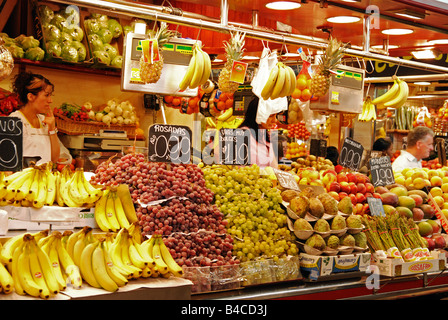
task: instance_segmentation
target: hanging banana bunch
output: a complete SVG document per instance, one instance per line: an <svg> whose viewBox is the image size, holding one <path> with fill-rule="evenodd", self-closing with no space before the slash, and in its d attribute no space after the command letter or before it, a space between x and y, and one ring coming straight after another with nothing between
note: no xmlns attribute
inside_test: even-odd
<svg viewBox="0 0 448 320"><path fill-rule="evenodd" d="M296 85L296 77L294 72L291 67L287 66L283 62L279 62L271 69L269 77L265 85L262 90L261 95L264 100L272 99L272 100L283 97L289 96L294 92Z"/></svg>
<svg viewBox="0 0 448 320"><path fill-rule="evenodd" d="M376 105L379 110L387 108L392 108L397 109L404 105L407 100L409 93L409 89L408 84L404 81L395 76L393 76L394 83L388 91L382 95L376 98L371 102Z"/></svg>
<svg viewBox="0 0 448 320"><path fill-rule="evenodd" d="M372 101L370 96L367 96L363 103L361 115L360 113L357 120L364 122L375 120L376 120L376 110L375 106Z"/></svg>
<svg viewBox="0 0 448 320"><path fill-rule="evenodd" d="M180 91L184 90L188 88L193 89L206 83L209 79L211 72L211 61L209 56L206 52L202 50L201 46L195 43L193 50L193 55L191 59L186 73L184 77L181 81L179 85Z"/></svg>

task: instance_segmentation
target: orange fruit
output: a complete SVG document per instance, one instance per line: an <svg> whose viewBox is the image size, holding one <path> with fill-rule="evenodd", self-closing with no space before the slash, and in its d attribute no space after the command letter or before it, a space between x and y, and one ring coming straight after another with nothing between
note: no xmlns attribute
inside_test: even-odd
<svg viewBox="0 0 448 320"><path fill-rule="evenodd" d="M218 101L216 104L217 109L220 110L224 110L226 105L224 101Z"/></svg>
<svg viewBox="0 0 448 320"><path fill-rule="evenodd" d="M296 79L298 80L301 79L306 80L310 78L306 75L307 74L301 73L299 74L298 75Z"/></svg>
<svg viewBox="0 0 448 320"><path fill-rule="evenodd" d="M307 101L310 100L310 99L312 95L309 89L304 89L302 92L301 96L301 100L303 101Z"/></svg>
<svg viewBox="0 0 448 320"><path fill-rule="evenodd" d="M302 91L298 88L296 87L294 91L291 95L292 98L296 99L300 99L301 97Z"/></svg>
<svg viewBox="0 0 448 320"><path fill-rule="evenodd" d="M298 78L300 79L297 79L296 84L296 88L300 90L305 90L303 89L307 88L307 80L302 78Z"/></svg>
<svg viewBox="0 0 448 320"><path fill-rule="evenodd" d="M231 98L230 98L226 100L225 103L226 109L232 108L233 106L234 100Z"/></svg>
<svg viewBox="0 0 448 320"><path fill-rule="evenodd" d="M181 102L181 99L177 97L173 98L172 102L173 106L179 106Z"/></svg>
<svg viewBox="0 0 448 320"><path fill-rule="evenodd" d="M192 107L193 108L198 104L199 100L199 98L197 97L192 97L194 98L190 98L188 102L188 105Z"/></svg>
<svg viewBox="0 0 448 320"><path fill-rule="evenodd" d="M170 103L173 101L174 97L172 96L166 95L168 96L164 96L164 102L169 104Z"/></svg>
<svg viewBox="0 0 448 320"><path fill-rule="evenodd" d="M222 92L219 97L219 100L224 102L225 101L229 98L228 97L227 93Z"/></svg>

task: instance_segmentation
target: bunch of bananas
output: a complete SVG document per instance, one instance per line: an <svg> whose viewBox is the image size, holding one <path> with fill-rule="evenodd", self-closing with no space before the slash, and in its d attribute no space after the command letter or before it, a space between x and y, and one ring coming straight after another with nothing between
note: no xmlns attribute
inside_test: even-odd
<svg viewBox="0 0 448 320"><path fill-rule="evenodd" d="M363 102L362 111L358 116L358 120L361 121L366 122L374 120L376 120L377 115L376 114L376 109L374 104L373 104L370 96L367 96Z"/></svg>
<svg viewBox="0 0 448 320"><path fill-rule="evenodd" d="M193 54L188 67L186 73L181 81L179 85L180 90L182 91L188 88L193 89L206 83L210 76L211 72L211 61L209 55L196 43L193 48Z"/></svg>
<svg viewBox="0 0 448 320"><path fill-rule="evenodd" d="M271 99L273 100L281 97L290 96L294 91L296 87L296 77L294 72L291 67L287 66L283 62L279 62L271 69L269 77L266 83L261 92L261 97L265 100Z"/></svg>
<svg viewBox="0 0 448 320"><path fill-rule="evenodd" d="M0 205L14 205L18 206L40 208L45 205L50 206L56 204L60 206L77 207L92 207L102 194L102 190L94 187L90 183L85 177L82 169L77 169L73 174L67 165L61 172L57 171L53 172L51 162L36 166L32 166L20 171L7 176L2 172L0 175Z"/></svg>
<svg viewBox="0 0 448 320"><path fill-rule="evenodd" d="M407 100L409 93L409 89L408 85L405 81L398 78L399 77L393 76L394 83L388 91L382 95L376 98L371 102L376 105L379 110L387 108L392 108L397 109L404 105Z"/></svg>
<svg viewBox="0 0 448 320"><path fill-rule="evenodd" d="M94 217L99 227L103 231L117 231L121 228L129 228L131 224L138 221L133 201L130 194L129 187L125 184L121 184L117 187L113 187L105 190L100 198L95 205Z"/></svg>

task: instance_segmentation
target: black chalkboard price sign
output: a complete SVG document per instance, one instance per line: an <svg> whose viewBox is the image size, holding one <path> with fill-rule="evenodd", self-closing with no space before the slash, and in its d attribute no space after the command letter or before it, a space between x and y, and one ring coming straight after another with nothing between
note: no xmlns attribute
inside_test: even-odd
<svg viewBox="0 0 448 320"><path fill-rule="evenodd" d="M372 197L367 197L367 201L368 203L371 216L384 216L386 215L384 209L383 204L381 199Z"/></svg>
<svg viewBox="0 0 448 320"><path fill-rule="evenodd" d="M339 164L344 167L350 169L354 171L358 171L361 163L363 151L364 151L364 147L359 143L350 138L346 137L344 141L339 157Z"/></svg>
<svg viewBox="0 0 448 320"><path fill-rule="evenodd" d="M20 118L14 117L0 117L0 171L21 171L23 166L22 162L23 152L23 126L22 122Z"/></svg>
<svg viewBox="0 0 448 320"><path fill-rule="evenodd" d="M379 186L383 186L390 185L395 183L394 176L391 164L390 157L386 156L382 157L376 158L371 158L369 161L370 165L370 169L372 177L372 183L375 187Z"/></svg>
<svg viewBox="0 0 448 320"><path fill-rule="evenodd" d="M226 129L220 129L219 136L220 164L231 165L250 165L250 131L245 129Z"/></svg>
<svg viewBox="0 0 448 320"><path fill-rule="evenodd" d="M274 174L275 174L280 185L281 186L286 189L296 190L297 191L301 191L294 177L291 173L280 170L273 168Z"/></svg>
<svg viewBox="0 0 448 320"><path fill-rule="evenodd" d="M186 126L181 126L161 124L154 124L149 128L148 141L148 160L154 162L170 162L176 164L186 164L191 162L191 142L192 132L190 128Z"/></svg>

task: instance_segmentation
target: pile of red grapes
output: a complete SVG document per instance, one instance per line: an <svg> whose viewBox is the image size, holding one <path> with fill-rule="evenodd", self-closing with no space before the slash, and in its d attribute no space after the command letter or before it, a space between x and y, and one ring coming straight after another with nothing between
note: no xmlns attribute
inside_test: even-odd
<svg viewBox="0 0 448 320"><path fill-rule="evenodd" d="M112 159L99 165L90 181L93 184L101 184L107 186L115 186L119 184L127 184L134 202L143 236L155 234L165 235L164 241L179 265L194 266L207 266L239 262L232 259L233 238L225 232L227 221L223 219L223 215L217 206L212 203L214 199L214 193L206 187L203 172L196 164L178 164L154 162L147 161L144 153L130 153L114 161Z"/></svg>

